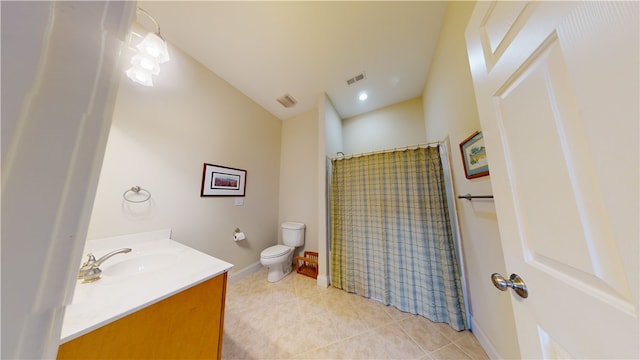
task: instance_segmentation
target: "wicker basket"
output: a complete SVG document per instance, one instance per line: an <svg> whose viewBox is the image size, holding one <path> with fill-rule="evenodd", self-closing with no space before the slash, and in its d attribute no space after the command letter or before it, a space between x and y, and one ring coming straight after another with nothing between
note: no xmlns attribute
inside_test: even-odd
<svg viewBox="0 0 640 360"><path fill-rule="evenodd" d="M303 256L297 256L295 264L296 264L296 272L303 275L316 279L318 274L318 253L316 252L305 251Z"/></svg>

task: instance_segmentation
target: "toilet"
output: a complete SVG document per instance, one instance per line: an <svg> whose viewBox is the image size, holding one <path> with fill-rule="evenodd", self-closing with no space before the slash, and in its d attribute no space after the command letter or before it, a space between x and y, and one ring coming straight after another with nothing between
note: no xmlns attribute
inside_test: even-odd
<svg viewBox="0 0 640 360"><path fill-rule="evenodd" d="M304 245L304 236L305 224L296 222L285 222L281 224L283 245L278 244L265 249L260 253L260 263L268 268L268 282L276 282L280 280L290 273L292 269L293 255L296 247Z"/></svg>

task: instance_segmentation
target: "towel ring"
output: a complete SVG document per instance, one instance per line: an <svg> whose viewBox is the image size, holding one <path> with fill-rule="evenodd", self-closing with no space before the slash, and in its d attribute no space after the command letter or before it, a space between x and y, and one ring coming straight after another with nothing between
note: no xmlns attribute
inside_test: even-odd
<svg viewBox="0 0 640 360"><path fill-rule="evenodd" d="M138 186L134 186L123 193L123 197L125 201L133 203L141 203L147 201L151 198L151 194L149 191ZM141 191L145 193L146 193L146 195L144 199L140 200L132 200L127 197L128 192L132 192L137 195L140 194Z"/></svg>

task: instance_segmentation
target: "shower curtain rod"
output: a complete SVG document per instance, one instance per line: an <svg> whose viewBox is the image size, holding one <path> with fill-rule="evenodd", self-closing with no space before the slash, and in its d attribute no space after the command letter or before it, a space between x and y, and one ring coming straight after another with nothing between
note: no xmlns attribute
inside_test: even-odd
<svg viewBox="0 0 640 360"><path fill-rule="evenodd" d="M338 151L338 155L327 157L331 160L339 160L348 159L361 156L398 151L402 151L412 149L424 148L429 147L433 145L439 145L444 143L444 139L439 141L435 141L413 145L404 146L373 151L350 154L345 155L344 153Z"/></svg>

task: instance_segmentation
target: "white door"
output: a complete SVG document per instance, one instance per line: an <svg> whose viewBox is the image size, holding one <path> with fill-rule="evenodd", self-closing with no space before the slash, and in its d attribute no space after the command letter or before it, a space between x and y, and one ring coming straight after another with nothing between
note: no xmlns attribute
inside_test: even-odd
<svg viewBox="0 0 640 360"><path fill-rule="evenodd" d="M639 156L639 47L638 2L604 2L478 2L466 31L468 52L490 169L506 266L509 272L518 274L528 286L529 296L525 300L509 289L503 296L513 296L513 308L521 353L524 358L639 358L638 284Z"/></svg>

